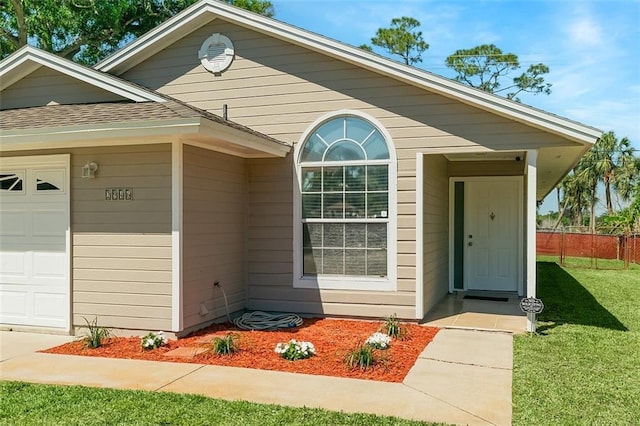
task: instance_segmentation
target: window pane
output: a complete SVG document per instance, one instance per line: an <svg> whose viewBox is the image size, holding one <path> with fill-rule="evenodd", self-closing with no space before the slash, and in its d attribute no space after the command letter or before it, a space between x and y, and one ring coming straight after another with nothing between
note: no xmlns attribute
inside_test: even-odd
<svg viewBox="0 0 640 426"><path fill-rule="evenodd" d="M302 194L302 217L306 219L307 218L321 218L321 194Z"/></svg>
<svg viewBox="0 0 640 426"><path fill-rule="evenodd" d="M321 192L322 188L321 183L322 183L321 168L303 168L301 172L301 186L302 192Z"/></svg>
<svg viewBox="0 0 640 426"><path fill-rule="evenodd" d="M345 191L350 192L359 192L365 190L365 166L346 166L345 169Z"/></svg>
<svg viewBox="0 0 640 426"><path fill-rule="evenodd" d="M322 250L303 249L303 275L314 275L322 273L321 267L322 267Z"/></svg>
<svg viewBox="0 0 640 426"><path fill-rule="evenodd" d="M0 190L17 191L22 191L22 178L15 174L2 174L0 177Z"/></svg>
<svg viewBox="0 0 640 426"><path fill-rule="evenodd" d="M303 223L303 248L314 248L322 247L322 230L323 224L319 223Z"/></svg>
<svg viewBox="0 0 640 426"><path fill-rule="evenodd" d="M388 166L384 165L377 165L375 166L367 166L367 191L388 191Z"/></svg>
<svg viewBox="0 0 640 426"><path fill-rule="evenodd" d="M345 247L350 248L364 248L366 245L366 224L347 223L345 226Z"/></svg>
<svg viewBox="0 0 640 426"><path fill-rule="evenodd" d="M367 226L367 248L386 248L387 246L386 242L387 238L387 223L368 223Z"/></svg>
<svg viewBox="0 0 640 426"><path fill-rule="evenodd" d="M355 141L361 144L369 135L375 129L372 125L366 121L359 118L353 117L347 117L346 120L346 137Z"/></svg>
<svg viewBox="0 0 640 426"><path fill-rule="evenodd" d="M317 129L314 134L318 135L328 143L331 143L337 140L344 138L344 118L336 118L324 124Z"/></svg>
<svg viewBox="0 0 640 426"><path fill-rule="evenodd" d="M381 132L376 131L363 145L365 150L367 154L367 158L371 160L390 159L388 147L384 138L380 133Z"/></svg>
<svg viewBox="0 0 640 426"><path fill-rule="evenodd" d="M388 195L385 191L385 193L367 193L367 217L372 218L388 218Z"/></svg>
<svg viewBox="0 0 640 426"><path fill-rule="evenodd" d="M357 144L352 142L346 141L340 141L331 146L327 151L325 155L325 161L350 161L363 160L365 159L365 155L361 147Z"/></svg>
<svg viewBox="0 0 640 426"><path fill-rule="evenodd" d="M340 248L344 247L344 224L334 224L328 223L324 225L324 230L323 234L324 238L324 247L335 248Z"/></svg>
<svg viewBox="0 0 640 426"><path fill-rule="evenodd" d="M384 250L367 250L367 275L383 276L387 276L387 251L383 249Z"/></svg>
<svg viewBox="0 0 640 426"><path fill-rule="evenodd" d="M302 267L304 275L318 275L387 276L387 242L389 207L389 164L367 165L369 160L390 160L389 149L381 132L368 121L359 117L343 115L326 122L312 132L304 143L300 157L299 177L302 202ZM303 167L305 162L318 161L318 166ZM346 218L350 223L335 223Z"/></svg>
<svg viewBox="0 0 640 426"><path fill-rule="evenodd" d="M366 275L366 250L345 250L345 274L350 275Z"/></svg>
<svg viewBox="0 0 640 426"><path fill-rule="evenodd" d="M324 214L323 218L344 218L344 209L343 196L342 192L337 194L324 194Z"/></svg>
<svg viewBox="0 0 640 426"><path fill-rule="evenodd" d="M365 217L365 193L345 193L345 218L355 219L356 218L361 218Z"/></svg>
<svg viewBox="0 0 640 426"><path fill-rule="evenodd" d="M344 188L344 168L339 166L340 167L324 167L324 181L323 190L326 192L342 192Z"/></svg>
<svg viewBox="0 0 640 426"><path fill-rule="evenodd" d="M313 135L309 137L305 143L300 159L301 159L301 162L310 161L321 161L324 152L327 146L317 135L313 134Z"/></svg>
<svg viewBox="0 0 640 426"><path fill-rule="evenodd" d="M324 249L323 252L323 274L344 274L344 253L342 249Z"/></svg>

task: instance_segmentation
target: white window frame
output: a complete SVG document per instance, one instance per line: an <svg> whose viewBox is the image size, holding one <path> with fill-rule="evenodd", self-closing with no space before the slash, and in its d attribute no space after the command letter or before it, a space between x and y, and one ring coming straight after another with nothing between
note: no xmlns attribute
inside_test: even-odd
<svg viewBox="0 0 640 426"><path fill-rule="evenodd" d="M294 187L293 208L293 247L294 269L293 288L354 290L369 291L396 291L397 287L397 162L395 148L391 136L377 120L369 115L356 110L338 110L324 115L319 118L307 128L295 146L293 161L294 174L293 183ZM312 132L324 123L342 116L351 116L365 120L378 129L386 141L389 152L389 160L370 160L365 163L371 165L388 164L388 216L387 239L387 277L317 275L311 276L303 276L302 220L301 171L300 157L303 145ZM305 166L311 166L316 163L305 163ZM348 165L348 163L338 163L335 165Z"/></svg>

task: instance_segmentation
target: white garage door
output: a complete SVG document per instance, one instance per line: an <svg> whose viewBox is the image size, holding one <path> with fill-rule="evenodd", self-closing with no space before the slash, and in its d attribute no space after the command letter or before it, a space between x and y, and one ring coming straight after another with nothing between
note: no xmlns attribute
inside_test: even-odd
<svg viewBox="0 0 640 426"><path fill-rule="evenodd" d="M34 326L69 329L69 297L70 285L69 276L69 155L64 155L30 157L0 158L0 323L7 325Z"/></svg>

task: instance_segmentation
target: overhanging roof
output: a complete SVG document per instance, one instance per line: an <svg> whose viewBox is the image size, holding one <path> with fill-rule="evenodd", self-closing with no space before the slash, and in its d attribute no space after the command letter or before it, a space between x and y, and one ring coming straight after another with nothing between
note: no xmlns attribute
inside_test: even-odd
<svg viewBox="0 0 640 426"><path fill-rule="evenodd" d="M173 100L164 99L164 102L130 102L62 105L51 105L0 111L0 151L8 151L114 145L170 142L176 140L246 158L283 157L291 150L291 145L215 115Z"/></svg>
<svg viewBox="0 0 640 426"><path fill-rule="evenodd" d="M198 28L219 17L225 20L304 47L415 86L459 101L562 137L581 144L591 145L599 138L602 132L595 128L470 87L457 82L383 57L272 19L258 15L216 0L202 0L181 12L96 65L96 69L119 75Z"/></svg>

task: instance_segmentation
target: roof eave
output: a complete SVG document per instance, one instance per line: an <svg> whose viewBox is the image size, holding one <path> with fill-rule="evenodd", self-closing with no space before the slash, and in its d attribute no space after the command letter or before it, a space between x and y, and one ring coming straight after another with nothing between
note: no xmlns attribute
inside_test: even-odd
<svg viewBox="0 0 640 426"><path fill-rule="evenodd" d="M136 144L167 143L175 140L190 139L205 141L204 145L215 150L219 147L224 147L224 152L234 155L253 158L264 157L285 157L291 149L290 145L263 138L258 135L201 117L190 117L192 118L166 119L159 121L149 121L104 123L87 125L10 130L3 130L0 135L0 152L91 146L107 146Z"/></svg>
<svg viewBox="0 0 640 426"><path fill-rule="evenodd" d="M135 102L166 102L165 98L136 86L111 75L83 66L45 51L29 46L25 46L0 62L0 90L10 86L39 68L45 66L61 73L120 96Z"/></svg>

